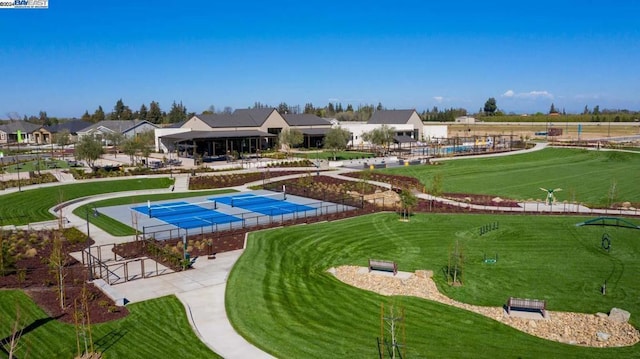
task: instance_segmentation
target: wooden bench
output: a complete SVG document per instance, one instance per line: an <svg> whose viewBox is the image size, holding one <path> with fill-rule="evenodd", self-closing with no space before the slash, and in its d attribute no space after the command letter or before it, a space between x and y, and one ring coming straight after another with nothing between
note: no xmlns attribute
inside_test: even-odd
<svg viewBox="0 0 640 359"><path fill-rule="evenodd" d="M511 315L511 309L513 308L522 310L527 311L539 311L545 319L547 318L546 305L546 301L542 300L521 298L510 297L507 304L507 313Z"/></svg>
<svg viewBox="0 0 640 359"><path fill-rule="evenodd" d="M392 272L393 272L394 276L397 274L397 263L393 262L394 261L377 260L369 259L369 266L368 268L370 273L373 270Z"/></svg>

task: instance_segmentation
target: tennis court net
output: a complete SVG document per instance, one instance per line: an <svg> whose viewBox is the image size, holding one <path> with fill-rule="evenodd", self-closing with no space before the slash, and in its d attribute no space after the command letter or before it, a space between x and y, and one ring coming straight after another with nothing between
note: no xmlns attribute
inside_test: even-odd
<svg viewBox="0 0 640 359"><path fill-rule="evenodd" d="M217 209L217 205L216 201L212 200L205 201L192 203L186 203L171 205L152 205L148 207L149 217L153 218L173 216L191 213L195 213L200 212L213 210Z"/></svg>
<svg viewBox="0 0 640 359"><path fill-rule="evenodd" d="M245 196L231 197L230 204L233 207L240 207L248 205L253 205L266 203L270 203L274 201L282 201L286 200L286 193L273 193L275 194L259 195L253 195Z"/></svg>

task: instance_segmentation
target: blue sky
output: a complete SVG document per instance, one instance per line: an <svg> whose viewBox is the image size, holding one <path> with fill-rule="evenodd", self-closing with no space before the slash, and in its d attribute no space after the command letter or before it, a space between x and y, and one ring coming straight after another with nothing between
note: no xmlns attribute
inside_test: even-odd
<svg viewBox="0 0 640 359"><path fill-rule="evenodd" d="M282 101L301 106L308 102L320 107L330 102L382 104L388 108L462 107L476 113L489 97L495 97L499 108L507 112L547 112L551 103L568 112L581 112L584 107L640 109L640 4L634 1L615 2L595 1L467 1L447 2L411 1L224 1L196 0L184 2L122 1L93 2L70 0L50 0L48 10L0 10L0 60L3 66L0 94L0 119L12 113L35 115L42 109L52 116L77 117L102 105L108 113L120 97L133 111L155 99L168 112L172 101L182 101L189 111L200 112L211 106L245 108L257 101L275 106Z"/></svg>

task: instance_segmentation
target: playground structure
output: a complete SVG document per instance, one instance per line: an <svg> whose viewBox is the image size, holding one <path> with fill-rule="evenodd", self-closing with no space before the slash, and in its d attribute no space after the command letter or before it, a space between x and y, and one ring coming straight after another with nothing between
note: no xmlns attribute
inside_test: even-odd
<svg viewBox="0 0 640 359"><path fill-rule="evenodd" d="M487 264L493 264L497 263L498 259L498 253L495 254L495 257L491 258L487 258L486 252L483 257L483 262Z"/></svg>
<svg viewBox="0 0 640 359"><path fill-rule="evenodd" d="M489 223L480 227L479 229L479 233L481 236L495 230L499 229L499 222L497 221L495 222Z"/></svg>
<svg viewBox="0 0 640 359"><path fill-rule="evenodd" d="M627 219L616 217L610 217L602 216L582 222L576 224L576 226L594 225L607 226L611 226L627 228L634 229L640 229L640 226L635 224Z"/></svg>

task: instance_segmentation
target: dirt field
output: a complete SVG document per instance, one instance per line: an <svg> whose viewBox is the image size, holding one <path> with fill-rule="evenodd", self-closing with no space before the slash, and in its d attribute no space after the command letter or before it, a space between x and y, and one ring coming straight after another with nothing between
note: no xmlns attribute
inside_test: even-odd
<svg viewBox="0 0 640 359"><path fill-rule="evenodd" d="M509 123L494 123L482 122L484 123L466 124L449 124L449 136L463 136L467 134L482 136L483 135L510 135L528 137L529 139L544 138L543 136L536 136L535 132L544 132L549 127L562 129L563 134L554 138L557 140L578 140L578 123L549 123L531 122ZM594 123L590 122L588 123L582 123L582 130L579 138L582 140L600 138L640 135L640 123L610 123L606 122Z"/></svg>

